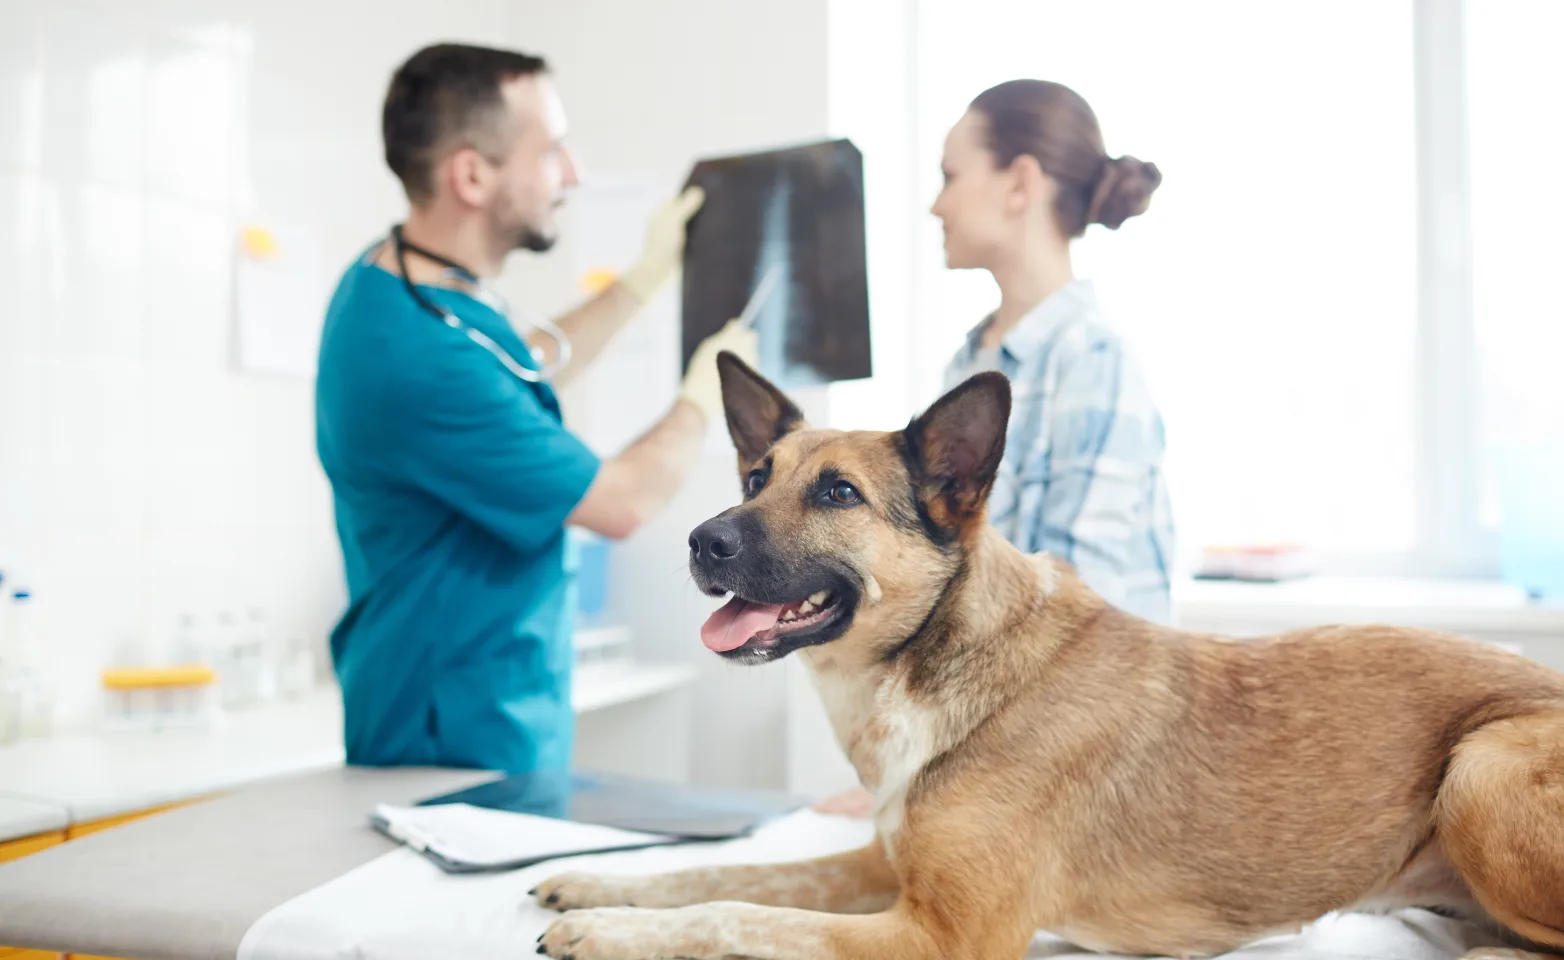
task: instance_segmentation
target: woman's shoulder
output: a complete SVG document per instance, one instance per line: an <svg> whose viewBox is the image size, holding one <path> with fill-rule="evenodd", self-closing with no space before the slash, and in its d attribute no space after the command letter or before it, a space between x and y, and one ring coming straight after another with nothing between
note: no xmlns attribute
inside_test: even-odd
<svg viewBox="0 0 1564 960"><path fill-rule="evenodd" d="M1048 362L1048 380L1056 384L1066 380L1080 384L1084 381L1110 380L1124 388L1139 390L1145 387L1146 374L1137 350L1122 328L1099 308L1087 311L1061 331Z"/></svg>
<svg viewBox="0 0 1564 960"><path fill-rule="evenodd" d="M1099 313L1084 314L1061 329L1050 352L1047 366L1061 373L1083 365L1116 365L1130 359L1131 351L1128 342L1121 331Z"/></svg>
<svg viewBox="0 0 1564 960"><path fill-rule="evenodd" d="M952 377L960 377L971 369L979 358L979 346L983 332L994 316L991 311L975 324L965 330L959 343L946 362L944 369L944 376L947 381Z"/></svg>
<svg viewBox="0 0 1564 960"><path fill-rule="evenodd" d="M1122 350L1122 340L1100 306L1092 281L1078 277L1050 295L1018 326L1017 335L1020 348L1034 360L1028 365L1039 371L1056 369L1060 363L1067 363L1079 357L1102 352L1116 353Z"/></svg>

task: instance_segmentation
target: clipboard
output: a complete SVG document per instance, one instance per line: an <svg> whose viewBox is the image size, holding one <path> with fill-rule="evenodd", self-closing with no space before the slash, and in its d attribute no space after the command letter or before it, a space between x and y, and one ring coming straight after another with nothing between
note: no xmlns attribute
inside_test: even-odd
<svg viewBox="0 0 1564 960"><path fill-rule="evenodd" d="M563 822L550 818L458 804L429 807L397 807L379 804L369 816L370 824L381 833L419 853L446 873L461 874L504 872L566 857L631 850L685 842L680 838L647 834L594 825Z"/></svg>
<svg viewBox="0 0 1564 960"><path fill-rule="evenodd" d="M585 772L539 772L513 775L420 801L411 807L378 806L369 821L379 831L421 853L449 873L467 873L514 869L564 857L684 843L715 842L746 836L758 826L808 806L808 799L781 791L713 789Z"/></svg>

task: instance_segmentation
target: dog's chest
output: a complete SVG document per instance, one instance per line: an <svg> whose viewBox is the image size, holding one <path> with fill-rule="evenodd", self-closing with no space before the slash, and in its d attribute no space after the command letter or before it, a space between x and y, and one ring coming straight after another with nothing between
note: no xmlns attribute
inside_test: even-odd
<svg viewBox="0 0 1564 960"><path fill-rule="evenodd" d="M879 769L879 780L875 789L875 820L878 834L888 843L902 827L909 791L916 777L942 748L938 718L934 712L914 704L896 703L879 711L870 725L876 732L874 748Z"/></svg>
<svg viewBox="0 0 1564 960"><path fill-rule="evenodd" d="M833 671L816 674L815 681L838 740L865 786L875 794L875 823L880 836L888 842L902 826L908 791L919 772L939 752L941 726L937 712L912 700L898 681L888 677L877 683L856 682Z"/></svg>
<svg viewBox="0 0 1564 960"><path fill-rule="evenodd" d="M875 733L871 729L875 702L874 687L861 681L856 682L835 670L811 670L812 677L837 739L864 784L872 789L879 780L880 772Z"/></svg>

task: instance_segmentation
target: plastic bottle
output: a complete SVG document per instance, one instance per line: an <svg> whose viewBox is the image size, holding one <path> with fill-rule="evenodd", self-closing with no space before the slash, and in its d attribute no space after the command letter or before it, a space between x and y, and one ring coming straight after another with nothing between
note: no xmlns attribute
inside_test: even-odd
<svg viewBox="0 0 1564 960"><path fill-rule="evenodd" d="M175 665L208 664L210 660L210 653L201 638L195 616L189 613L180 613L176 619L175 627L169 643L169 662Z"/></svg>
<svg viewBox="0 0 1564 960"><path fill-rule="evenodd" d="M288 699L296 699L308 693L316 684L315 653L304 636L296 633L290 635L284 644L280 644L281 653L279 664L278 689L281 696Z"/></svg>
<svg viewBox="0 0 1564 960"><path fill-rule="evenodd" d="M21 738L21 695L18 678L12 669L9 661L0 658L0 746L12 743Z"/></svg>
<svg viewBox="0 0 1564 960"><path fill-rule="evenodd" d="M4 571L0 571L0 660L4 660L10 655L11 621L8 599L9 591L6 587L6 576Z"/></svg>
<svg viewBox="0 0 1564 960"><path fill-rule="evenodd" d="M21 737L44 737L50 735L53 729L54 694L42 671L42 652L44 645L31 591L20 587L12 592L12 644L17 659L19 698L18 710Z"/></svg>
<svg viewBox="0 0 1564 960"><path fill-rule="evenodd" d="M14 636L12 607L8 591L0 590L0 745L14 742L21 737L21 698L19 670L12 640ZM0 574L0 583L4 580L3 574Z"/></svg>
<svg viewBox="0 0 1564 960"><path fill-rule="evenodd" d="M219 678L222 706L231 709L242 708L254 702L254 678L238 623L230 612L223 610L217 616L213 638L215 663Z"/></svg>
<svg viewBox="0 0 1564 960"><path fill-rule="evenodd" d="M274 657L267 619L263 610L257 607L250 607L247 612L247 620L244 632L244 647L253 673L254 697L259 702L271 701L276 695L279 669Z"/></svg>

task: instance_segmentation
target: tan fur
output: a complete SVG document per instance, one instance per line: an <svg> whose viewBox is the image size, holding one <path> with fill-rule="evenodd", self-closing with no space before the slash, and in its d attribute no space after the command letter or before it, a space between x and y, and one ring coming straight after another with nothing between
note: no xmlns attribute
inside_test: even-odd
<svg viewBox="0 0 1564 960"><path fill-rule="evenodd" d="M852 854L778 867L720 867L649 878L561 877L538 894L567 913L540 945L554 957L754 957L860 960L1020 957L1038 928L1105 952L1194 956L1221 953L1268 934L1295 931L1329 911L1418 905L1462 911L1516 936L1517 946L1564 948L1564 676L1496 648L1430 632L1392 627L1325 627L1244 643L1155 626L1110 607L1060 562L1019 553L954 496L928 514L958 528L953 544L943 549L892 507L912 484L891 435L795 430L771 446L772 480L748 504L778 536L774 549L836 558L879 584L879 602L861 600L850 631L830 643L801 649L848 759L876 797L877 844ZM800 493L824 467L841 472L862 489L869 506L852 510L809 509ZM625 904L669 910L604 911Z"/></svg>
<svg viewBox="0 0 1564 960"><path fill-rule="evenodd" d="M629 906L655 908L674 908L723 899L734 886L743 887L748 903L843 913L875 912L887 908L894 900L899 884L886 859L883 846L878 840L862 849L809 861L768 865L691 868L664 876L661 883L650 884L645 877L566 874L550 878L533 892L542 904L564 910L588 907Z"/></svg>

